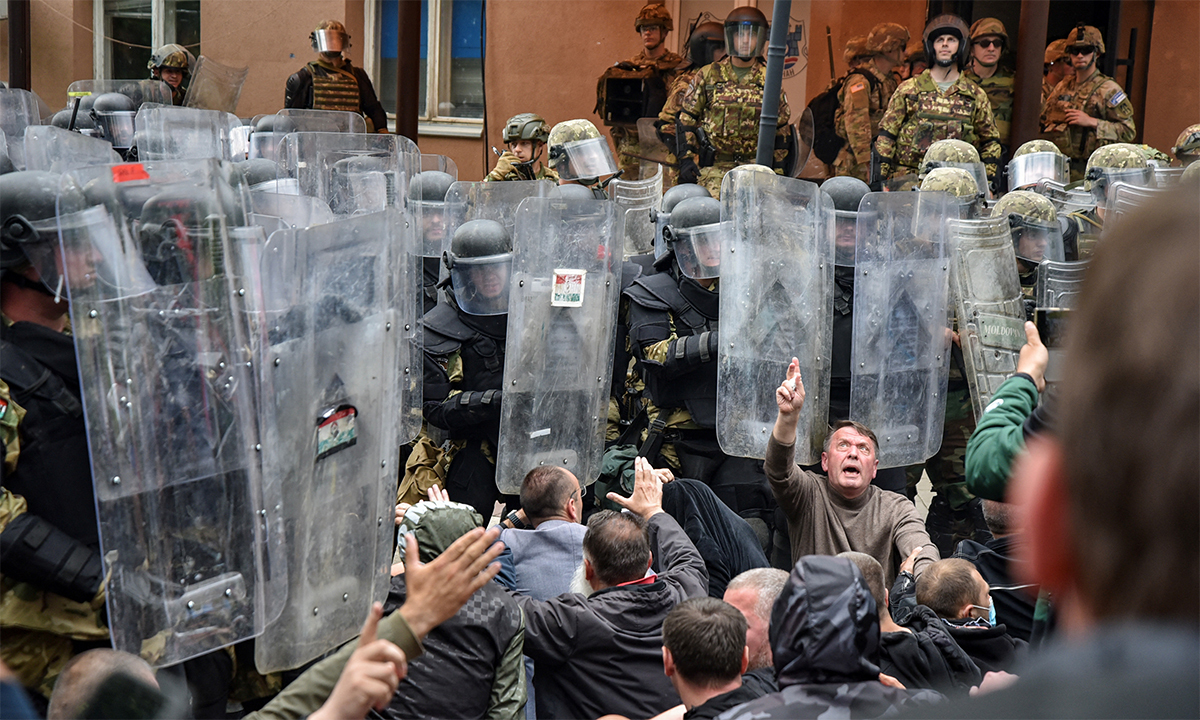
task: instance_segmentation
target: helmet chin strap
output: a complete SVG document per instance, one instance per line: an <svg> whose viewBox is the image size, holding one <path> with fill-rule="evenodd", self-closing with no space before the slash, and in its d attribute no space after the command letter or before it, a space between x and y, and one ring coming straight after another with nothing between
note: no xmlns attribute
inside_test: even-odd
<svg viewBox="0 0 1200 720"><path fill-rule="evenodd" d="M939 67L949 67L956 64L956 59L953 55L949 58L944 60L939 58L935 60L935 64Z"/></svg>

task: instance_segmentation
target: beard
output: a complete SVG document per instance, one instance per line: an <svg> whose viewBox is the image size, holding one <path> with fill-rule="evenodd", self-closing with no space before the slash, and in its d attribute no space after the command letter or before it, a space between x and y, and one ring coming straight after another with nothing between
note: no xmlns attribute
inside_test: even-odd
<svg viewBox="0 0 1200 720"><path fill-rule="evenodd" d="M594 592L587 580L583 563L580 563L573 574L569 586L569 592L581 594L585 596L589 596Z"/></svg>
<svg viewBox="0 0 1200 720"><path fill-rule="evenodd" d="M751 671L764 668L769 668L773 667L773 655L769 644L765 644L750 656L746 671Z"/></svg>

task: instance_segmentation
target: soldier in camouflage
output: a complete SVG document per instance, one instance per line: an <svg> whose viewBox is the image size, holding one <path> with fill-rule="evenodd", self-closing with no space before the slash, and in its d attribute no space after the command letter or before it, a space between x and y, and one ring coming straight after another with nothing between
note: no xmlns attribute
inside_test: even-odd
<svg viewBox="0 0 1200 720"><path fill-rule="evenodd" d="M679 154L679 139L677 133L677 119L684 98L702 68L725 57L723 27L719 22L712 21L698 24L688 41L688 66L677 73L668 87L667 99L655 125L660 139L671 152L667 159L672 165L664 166L663 186L665 190L676 185L678 181L677 158Z"/></svg>
<svg viewBox="0 0 1200 720"><path fill-rule="evenodd" d="M682 133L684 147L680 159L679 178L681 182L695 182L702 185L715 197L719 196L721 182L726 172L738 166L755 163L765 80L765 63L760 56L767 38L768 24L763 12L743 5L732 10L724 23L727 57L702 69L681 107L678 130ZM777 171L782 168L787 156L790 114L785 93L781 91L778 114L774 164Z"/></svg>
<svg viewBox="0 0 1200 720"><path fill-rule="evenodd" d="M676 73L684 61L683 57L667 49L664 43L667 35L674 30L673 20L668 10L661 4L649 3L640 10L635 21L635 28L644 46L638 54L618 65L630 69L653 68L668 89ZM610 130L621 168L628 179L638 179L642 155L637 128L623 125L613 125Z"/></svg>
<svg viewBox="0 0 1200 720"><path fill-rule="evenodd" d="M172 43L160 47L153 52L148 63L152 79L158 79L168 84L171 88L173 106L182 106L185 97L192 67L195 63L195 59L191 52L181 45Z"/></svg>
<svg viewBox="0 0 1200 720"><path fill-rule="evenodd" d="M902 83L892 98L881 124L876 144L879 163L879 179L887 179L915 172L924 154L936 140L957 138L976 146L990 182L995 182L1001 153L1001 148L989 101L983 90L961 72L969 58L968 29L961 19L952 15L941 15L928 24L923 35L927 56L934 60L933 66L918 76Z"/></svg>
<svg viewBox="0 0 1200 720"><path fill-rule="evenodd" d="M980 86L988 96L1002 149L1002 157L1007 157L1010 143L1014 88L1014 75L1010 69L1000 65L1001 56L1008 47L1009 41L1003 22L994 18L983 18L973 23L970 29L972 48L971 68L965 74Z"/></svg>
<svg viewBox="0 0 1200 720"><path fill-rule="evenodd" d="M1042 136L1054 142L1071 161L1071 180L1082 180L1086 161L1097 148L1114 143L1129 143L1136 135L1132 105L1122 88L1112 79L1099 72L1097 62L1105 47L1101 33L1097 28L1080 24L1066 38L1073 71L1056 86L1045 101L1041 118Z"/></svg>
<svg viewBox="0 0 1200 720"><path fill-rule="evenodd" d="M1089 157L1085 171L1083 187L1093 195L1096 205L1088 210L1070 212L1067 217L1078 227L1077 240L1079 259L1091 258L1104 227L1107 202L1107 190L1114 182L1124 182L1129 184L1148 185L1153 183L1153 171L1143 151L1136 145L1125 143L1115 143L1100 147Z"/></svg>
<svg viewBox="0 0 1200 720"><path fill-rule="evenodd" d="M1200 124L1194 124L1185 129L1178 137L1175 144L1172 148L1173 153L1183 166L1187 167L1200 158Z"/></svg>
<svg viewBox="0 0 1200 720"><path fill-rule="evenodd" d="M367 120L368 132L388 133L387 115L377 97L369 76L360 68L353 67L349 59L342 54L350 48L350 36L341 22L334 20L324 20L309 35L312 48L319 56L289 77L286 84L284 108L293 108L344 111L359 113Z"/></svg>
<svg viewBox="0 0 1200 720"><path fill-rule="evenodd" d="M836 133L846 141L834 162L835 173L839 176L850 176L868 182L872 143L878 133L880 121L898 84L891 71L900 63L909 35L907 29L895 23L886 22L876 25L865 39L865 57L857 60L838 93L838 108L835 118Z"/></svg>
<svg viewBox="0 0 1200 720"><path fill-rule="evenodd" d="M558 175L554 170L542 165L540 161L541 153L549 137L549 128L542 117L533 113L521 113L507 120L501 139L509 148L499 156L496 166L485 176L484 181L505 181L549 179L557 183Z"/></svg>
<svg viewBox="0 0 1200 720"><path fill-rule="evenodd" d="M1044 75L1042 87L1042 101L1043 105L1052 92L1055 86L1071 72L1071 62L1070 57L1066 52L1067 43L1065 39L1060 39L1052 42L1047 46L1044 57Z"/></svg>
<svg viewBox="0 0 1200 720"><path fill-rule="evenodd" d="M596 197L606 199L605 189L618 169L607 142L591 122L583 119L573 119L556 124L551 130L548 137L548 163L551 169L557 173L559 185L576 184L591 188Z"/></svg>

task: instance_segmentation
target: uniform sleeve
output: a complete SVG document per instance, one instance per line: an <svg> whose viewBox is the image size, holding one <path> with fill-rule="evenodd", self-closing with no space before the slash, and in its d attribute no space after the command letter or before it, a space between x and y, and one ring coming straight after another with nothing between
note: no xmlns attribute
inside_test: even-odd
<svg viewBox="0 0 1200 720"><path fill-rule="evenodd" d="M843 85L843 98L841 103L843 119L842 129L846 140L857 162L861 163L868 161L871 153L872 131L870 120L870 108L871 86L868 80L860 74L850 74Z"/></svg>
<svg viewBox="0 0 1200 720"><path fill-rule="evenodd" d="M907 116L908 91L906 87L907 81L893 94L883 118L880 123L879 133L875 141L875 148L880 157L880 176L885 179L890 178L895 170L895 163L896 139Z"/></svg>
<svg viewBox="0 0 1200 720"><path fill-rule="evenodd" d="M777 120L776 143L773 155L774 165L776 169L783 167L788 155L787 145L791 131L790 122L790 111L785 92L781 89Z"/></svg>
<svg viewBox="0 0 1200 720"><path fill-rule="evenodd" d="M698 154L701 146L699 138L699 125L707 107L707 95L704 83L704 74L702 71L693 81L688 90L684 93L678 118L677 134L680 139L680 150L679 161L689 159L698 164Z"/></svg>
<svg viewBox="0 0 1200 720"><path fill-rule="evenodd" d="M999 135L989 100L986 94L981 88L976 91L976 104L973 121L978 139L980 159L984 164L986 173L989 180L993 181L998 177L999 167L1002 151Z"/></svg>
<svg viewBox="0 0 1200 720"><path fill-rule="evenodd" d="M312 78L310 71L305 67L290 76L286 82L284 108L309 109L312 104L311 94Z"/></svg>
<svg viewBox="0 0 1200 720"><path fill-rule="evenodd" d="M507 646L497 666L490 693L488 707L485 717L506 720L516 720L524 716L524 710L527 700L527 688L523 650L524 642L524 618L522 613L520 625Z"/></svg>
<svg viewBox="0 0 1200 720"><path fill-rule="evenodd" d="M965 478L968 490L977 497L1004 502L1013 459L1024 448L1023 424L1035 407L1038 397L1036 386L1027 376L1013 376L1002 383L986 408L968 442L965 454Z"/></svg>
<svg viewBox="0 0 1200 720"><path fill-rule="evenodd" d="M1136 128L1133 116L1133 107L1125 93L1118 84L1112 81L1107 81L1101 88L1103 116L1099 118L1096 133L1097 139L1112 143L1132 143L1136 134Z"/></svg>

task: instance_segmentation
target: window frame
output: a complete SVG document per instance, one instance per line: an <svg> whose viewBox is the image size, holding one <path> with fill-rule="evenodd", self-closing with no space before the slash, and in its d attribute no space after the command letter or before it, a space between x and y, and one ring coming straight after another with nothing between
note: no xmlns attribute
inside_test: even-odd
<svg viewBox="0 0 1200 720"><path fill-rule="evenodd" d="M93 0L93 79L125 79L123 78L109 78L109 63L108 44L105 37L108 33L105 22L105 0ZM168 0L150 0L151 12L151 48L159 48L166 44L167 26L166 21ZM148 70L144 77L149 78ZM198 57L200 52L193 53Z"/></svg>
<svg viewBox="0 0 1200 720"><path fill-rule="evenodd" d="M480 138L483 134L484 118L445 117L436 115L439 97L449 97L451 90L451 54L452 0L426 0L428 4L425 115L418 117L418 135L471 138ZM381 29L382 0L366 0L364 19L364 69L377 87L380 81L381 57L380 33ZM385 107L390 130L395 131L395 111ZM435 56L438 62L430 62Z"/></svg>

